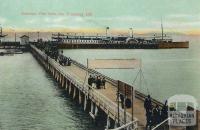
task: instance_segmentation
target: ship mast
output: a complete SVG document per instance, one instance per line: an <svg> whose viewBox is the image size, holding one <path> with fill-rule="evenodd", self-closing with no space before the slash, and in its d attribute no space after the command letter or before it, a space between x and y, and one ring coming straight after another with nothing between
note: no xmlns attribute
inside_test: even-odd
<svg viewBox="0 0 200 130"><path fill-rule="evenodd" d="M161 20L161 25L162 37L162 42L163 40L163 26L162 17Z"/></svg>
<svg viewBox="0 0 200 130"><path fill-rule="evenodd" d="M3 31L2 33L2 27L0 25L0 42L1 44L1 39L3 36L2 35Z"/></svg>
<svg viewBox="0 0 200 130"><path fill-rule="evenodd" d="M1 28L0 30L0 34L2 37L2 27L0 27Z"/></svg>
<svg viewBox="0 0 200 130"><path fill-rule="evenodd" d="M7 34L3 34L3 28L0 23L0 42L1 44L1 39L5 37L6 35L7 37Z"/></svg>

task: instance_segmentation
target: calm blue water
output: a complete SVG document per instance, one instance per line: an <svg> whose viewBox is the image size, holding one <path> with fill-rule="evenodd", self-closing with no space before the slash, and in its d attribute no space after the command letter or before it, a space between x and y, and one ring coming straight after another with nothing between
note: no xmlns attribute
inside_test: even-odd
<svg viewBox="0 0 200 130"><path fill-rule="evenodd" d="M65 50L64 54L86 65L87 58L90 59L117 59L121 58L124 59L131 58L142 59L142 69L144 77L142 80L142 86L139 85L139 77L133 84L133 82L137 75L138 69L120 70L115 69L105 70L97 70L115 79L121 80L133 85L140 91L146 94L150 93L154 98L164 102L164 100L176 94L188 94L194 96L198 100L199 105L200 103L200 37L176 37L177 40L190 40L190 49L169 49L147 50L140 49L124 50L86 50L82 49L76 50Z"/></svg>
<svg viewBox="0 0 200 130"><path fill-rule="evenodd" d="M59 89L57 84L49 74L44 71L44 70L37 62L29 52L25 54L12 56L4 56L0 57L0 129L5 130L92 130L96 129L97 130L103 128L98 128L94 126L94 124L90 118L88 113L84 112L82 107L78 105L67 96L63 90Z"/></svg>

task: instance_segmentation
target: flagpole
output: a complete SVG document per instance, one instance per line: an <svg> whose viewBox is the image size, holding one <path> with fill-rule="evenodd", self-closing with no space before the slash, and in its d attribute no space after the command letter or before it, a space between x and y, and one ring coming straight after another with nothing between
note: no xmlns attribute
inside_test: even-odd
<svg viewBox="0 0 200 130"><path fill-rule="evenodd" d="M86 76L87 78L88 72L88 62L89 62L87 57L87 67Z"/></svg>
<svg viewBox="0 0 200 130"><path fill-rule="evenodd" d="M127 91L127 87L125 85L124 90L124 105L123 103L124 107L124 124L126 124L126 100L127 96L126 91Z"/></svg>
<svg viewBox="0 0 200 130"><path fill-rule="evenodd" d="M142 86L141 87L142 77L142 72L141 65L142 67L141 62L142 62L140 58L140 89Z"/></svg>
<svg viewBox="0 0 200 130"><path fill-rule="evenodd" d="M132 86L132 122L133 120L133 114L134 112L133 105L134 107L133 103L133 99L134 101L133 96L133 91L134 93L133 89L134 90ZM133 129L133 125L132 123L132 127Z"/></svg>
<svg viewBox="0 0 200 130"><path fill-rule="evenodd" d="M86 72L85 79L84 80L83 85L85 88L85 84L88 73L88 59L87 57L87 61ZM89 90L89 89L88 88L88 90Z"/></svg>
<svg viewBox="0 0 200 130"><path fill-rule="evenodd" d="M117 92L118 90L117 95L117 100L118 104L117 102L118 107L117 111L118 109L118 127L120 123L120 119L119 118L120 118L119 109L119 82L118 80L118 83L117 88L118 88Z"/></svg>

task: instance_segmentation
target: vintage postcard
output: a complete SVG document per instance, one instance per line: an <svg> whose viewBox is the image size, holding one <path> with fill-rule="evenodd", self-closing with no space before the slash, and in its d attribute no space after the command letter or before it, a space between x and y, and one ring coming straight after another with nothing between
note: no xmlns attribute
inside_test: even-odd
<svg viewBox="0 0 200 130"><path fill-rule="evenodd" d="M0 126L0 130L200 130L200 22L200 0L164 0L7 0L1 1L0 8Z"/></svg>

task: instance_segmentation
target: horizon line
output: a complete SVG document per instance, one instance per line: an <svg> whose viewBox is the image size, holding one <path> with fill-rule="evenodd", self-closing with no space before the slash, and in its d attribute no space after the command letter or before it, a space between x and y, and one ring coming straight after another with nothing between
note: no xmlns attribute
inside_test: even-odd
<svg viewBox="0 0 200 130"><path fill-rule="evenodd" d="M39 29L23 28L18 28L16 29L10 28L6 27L8 28L3 28L4 31L2 32L11 33L35 33L39 32L44 33L60 33L58 32L67 33L77 33L94 34L105 34L106 30L105 32L106 29L92 28L44 28ZM180 30L164 29L164 33L172 33L186 35L200 35L200 30L198 29L182 29ZM154 34L161 33L161 30L159 29L154 29L148 28L144 29L140 29L136 28L138 29L133 29L134 33L132 34L139 34L137 35L148 34ZM124 35L130 34L130 29L120 29L112 28L114 29L109 29L109 33L111 34L115 34Z"/></svg>

